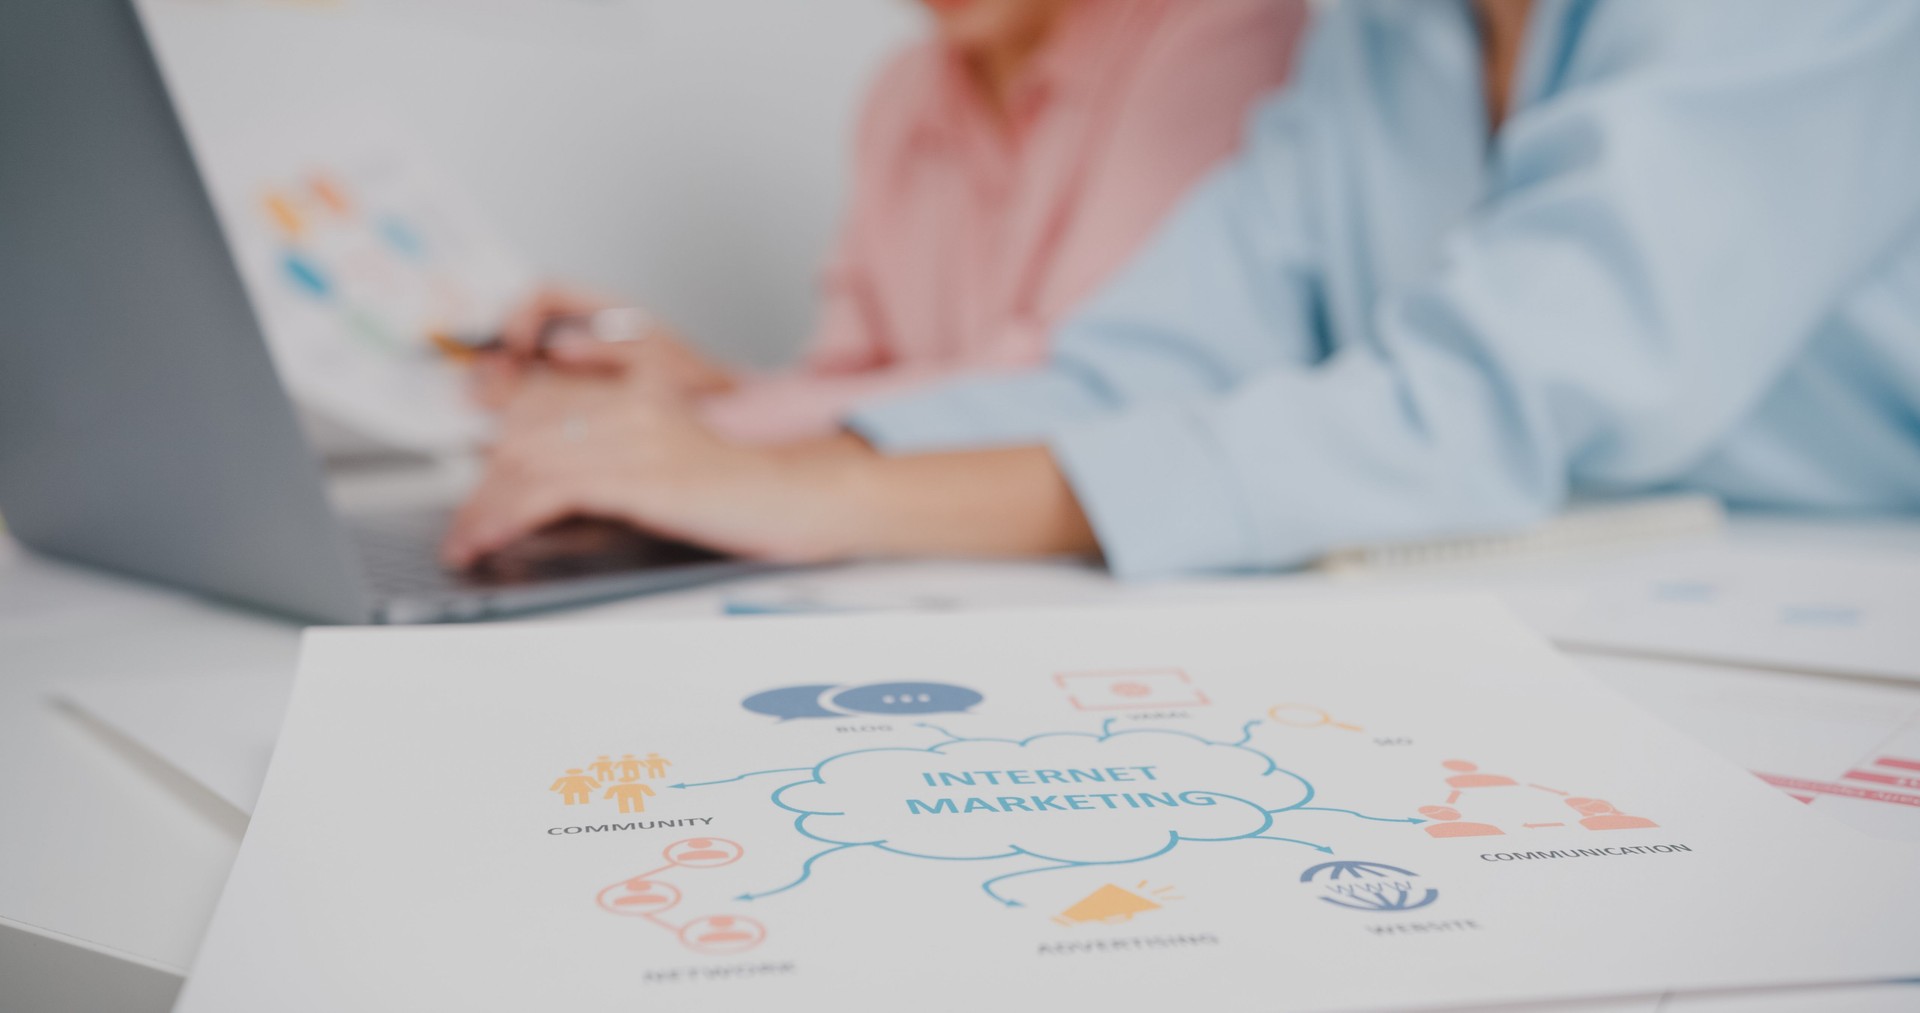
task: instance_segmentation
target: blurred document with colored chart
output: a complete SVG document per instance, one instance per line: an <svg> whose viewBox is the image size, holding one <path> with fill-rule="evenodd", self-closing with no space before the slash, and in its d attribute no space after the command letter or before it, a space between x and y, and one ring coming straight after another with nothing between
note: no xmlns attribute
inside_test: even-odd
<svg viewBox="0 0 1920 1013"><path fill-rule="evenodd" d="M228 233L285 384L334 448L401 449L429 453L467 449L485 434L487 421L468 396L463 363L448 355L436 335L492 332L510 306L530 289L533 274L408 132L367 117L285 129L221 146L216 192Z"/></svg>

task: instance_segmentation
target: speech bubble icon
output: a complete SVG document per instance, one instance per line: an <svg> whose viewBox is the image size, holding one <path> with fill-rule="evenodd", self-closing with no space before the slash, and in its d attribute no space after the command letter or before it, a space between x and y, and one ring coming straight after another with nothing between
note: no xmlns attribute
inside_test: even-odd
<svg viewBox="0 0 1920 1013"><path fill-rule="evenodd" d="M897 682L858 686L835 694L831 699L832 705L851 711L875 714L926 714L963 712L982 701L983 695L971 689L948 684L913 682Z"/></svg>
<svg viewBox="0 0 1920 1013"><path fill-rule="evenodd" d="M827 709L819 703L822 694L835 688L832 683L786 687L757 693L743 700L741 705L747 710L775 717L783 721L801 718L822 718L845 717L842 713Z"/></svg>

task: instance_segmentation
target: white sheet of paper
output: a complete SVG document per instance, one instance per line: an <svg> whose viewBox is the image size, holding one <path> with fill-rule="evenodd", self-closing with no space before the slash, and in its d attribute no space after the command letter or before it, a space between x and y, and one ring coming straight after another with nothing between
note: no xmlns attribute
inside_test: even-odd
<svg viewBox="0 0 1920 1013"><path fill-rule="evenodd" d="M1624 555L1615 561L1576 572L1575 578L1558 582L1563 593L1542 595L1535 607L1522 592L1505 596L1524 617L1563 646L1589 647L1791 669L1920 681L1920 558L1873 560L1851 555L1747 547L1734 543L1720 542ZM1571 608L1563 591L1578 591L1578 602Z"/></svg>
<svg viewBox="0 0 1920 1013"><path fill-rule="evenodd" d="M1317 573L1132 585L1118 584L1096 569L1029 564L996 577L990 566L969 577L952 564L898 563L852 571L769 578L708 592L721 609L741 613L925 610L1009 605L1236 599L1353 589L1405 588L1484 591L1498 594L1532 626L1562 646L1793 670L1920 681L1920 554L1897 551L1876 559L1860 552L1756 546L1737 538L1712 537L1612 550L1601 557L1566 556L1356 573L1332 577Z"/></svg>
<svg viewBox="0 0 1920 1013"><path fill-rule="evenodd" d="M1737 516L1732 534L1614 548L1600 554L1574 554L1344 573L1332 579L1318 575L1189 582L1141 589L1164 598L1232 598L1296 592L1299 588L1469 590L1497 594L1531 626L1563 647L1781 669L1920 682L1920 554L1913 538L1897 539L1880 555L1784 538L1741 538L1742 523ZM1831 537L1848 530L1844 522L1819 526Z"/></svg>
<svg viewBox="0 0 1920 1013"><path fill-rule="evenodd" d="M981 1009L1067 995L1088 1008L1155 1010L1192 1001L1194 982L1280 1010L1454 1005L1920 976L1917 853L1836 827L1589 681L1486 600L1399 598L1177 608L537 627L314 632L263 799L180 1008L187 1013L272 1009L741 1009Z"/></svg>
<svg viewBox="0 0 1920 1013"><path fill-rule="evenodd" d="M61 696L245 814L254 810L292 688L292 679L269 673L241 672L206 672L189 677L153 678L147 675L92 679L63 688Z"/></svg>

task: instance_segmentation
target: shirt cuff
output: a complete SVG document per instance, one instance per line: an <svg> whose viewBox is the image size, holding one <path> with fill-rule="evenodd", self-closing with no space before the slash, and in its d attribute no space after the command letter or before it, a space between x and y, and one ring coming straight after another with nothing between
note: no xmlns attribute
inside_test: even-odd
<svg viewBox="0 0 1920 1013"><path fill-rule="evenodd" d="M940 379L938 368L904 366L842 374L819 371L795 371L744 377L733 391L705 399L699 406L704 421L720 436L737 443L768 445L830 435L837 431L850 406L875 398L896 397Z"/></svg>
<svg viewBox="0 0 1920 1013"><path fill-rule="evenodd" d="M1195 410L1180 405L1123 414L1063 430L1050 441L1052 452L1087 515L1112 573L1125 580L1195 571L1249 569L1258 561L1257 537L1249 507L1226 454Z"/></svg>
<svg viewBox="0 0 1920 1013"><path fill-rule="evenodd" d="M960 380L910 395L866 403L850 414L845 424L881 452L892 454L993 447L1040 443L1064 425L1106 412L1105 406L1080 382L1050 370Z"/></svg>

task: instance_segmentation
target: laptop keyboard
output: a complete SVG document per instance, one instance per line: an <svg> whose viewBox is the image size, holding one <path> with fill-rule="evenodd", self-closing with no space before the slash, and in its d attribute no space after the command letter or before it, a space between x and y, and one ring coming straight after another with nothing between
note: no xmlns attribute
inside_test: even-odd
<svg viewBox="0 0 1920 1013"><path fill-rule="evenodd" d="M438 562L438 547L453 514L442 509L357 516L348 522L372 585L385 596L400 597L439 595L716 561L720 556L683 544L654 538L619 523L584 519L565 521L550 526L481 562L472 573L450 573Z"/></svg>
<svg viewBox="0 0 1920 1013"><path fill-rule="evenodd" d="M475 583L444 569L438 559L438 547L453 514L443 510L423 510L352 517L349 526L369 580L378 591L386 595L405 596L440 593L470 589Z"/></svg>

